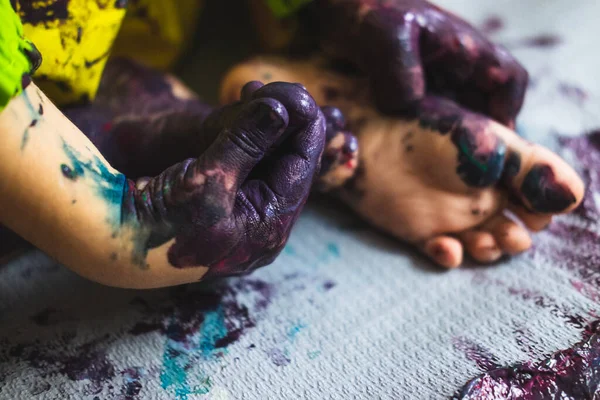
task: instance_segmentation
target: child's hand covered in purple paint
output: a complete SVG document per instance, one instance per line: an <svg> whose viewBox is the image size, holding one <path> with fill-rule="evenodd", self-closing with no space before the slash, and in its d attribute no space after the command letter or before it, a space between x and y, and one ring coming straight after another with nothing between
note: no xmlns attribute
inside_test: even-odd
<svg viewBox="0 0 600 400"><path fill-rule="evenodd" d="M413 107L427 95L434 93L454 100L473 111L482 113L514 129L514 121L523 103L528 80L528 73L507 50L489 41L484 34L460 18L424 0L316 0L307 11L307 17L313 24L302 24L304 36L315 36L329 56L352 62L368 75L374 95L375 104L385 113L405 112ZM270 33L263 17L258 28ZM271 20L271 24L277 24L277 20Z"/></svg>
<svg viewBox="0 0 600 400"><path fill-rule="evenodd" d="M305 203L318 170L325 141L325 118L305 88L289 83L275 83L265 86L256 85L245 87L242 102L213 111L196 133L200 136L217 137L198 159L188 159L169 168L156 177L139 179L128 200L129 212L143 226L151 229L145 246L152 248L174 239L168 253L168 261L176 268L207 266L211 276L221 276L243 273L272 262L285 245L292 227Z"/></svg>
<svg viewBox="0 0 600 400"><path fill-rule="evenodd" d="M522 105L528 80L528 73L505 49L492 43L480 32L458 17L424 0L388 0L384 1L366 0L321 0L326 48L346 56L364 68L370 78L377 106L384 111L405 111L407 107L424 98L427 93L436 93L451 98L474 111L481 112L510 127L514 127L514 120Z"/></svg>

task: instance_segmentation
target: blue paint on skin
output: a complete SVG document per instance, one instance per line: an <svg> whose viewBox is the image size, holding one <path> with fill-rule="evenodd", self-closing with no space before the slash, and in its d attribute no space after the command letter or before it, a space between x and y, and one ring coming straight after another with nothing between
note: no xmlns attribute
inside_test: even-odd
<svg viewBox="0 0 600 400"><path fill-rule="evenodd" d="M62 175L71 180L75 180L81 177L89 177L94 184L98 195L107 203L109 210L109 220L115 229L122 225L122 203L124 195L128 189L126 177L120 173L114 173L109 170L106 164L95 155L89 160L83 161L82 155L65 141L63 139L63 149L70 162L70 165L64 164L60 166Z"/></svg>
<svg viewBox="0 0 600 400"><path fill-rule="evenodd" d="M29 112L32 119L29 125L25 130L23 134L21 145L21 150L22 152L25 148L29 139L29 132L30 128L35 127L42 118L43 108L40 104L38 110L35 109L26 91L22 91L22 97Z"/></svg>

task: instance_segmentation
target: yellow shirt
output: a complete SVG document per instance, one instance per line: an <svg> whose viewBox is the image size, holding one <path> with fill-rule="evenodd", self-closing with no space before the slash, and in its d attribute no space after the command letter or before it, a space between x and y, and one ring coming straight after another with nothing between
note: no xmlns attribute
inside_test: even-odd
<svg viewBox="0 0 600 400"><path fill-rule="evenodd" d="M25 37L33 42L42 55L42 64L34 75L35 81L53 101L61 105L93 100L108 56L128 56L152 67L164 70L169 68L181 53L188 37L192 35L203 5L203 0L128 0L12 0L13 5L22 22ZM310 0L265 0L275 15L282 17L290 14Z"/></svg>

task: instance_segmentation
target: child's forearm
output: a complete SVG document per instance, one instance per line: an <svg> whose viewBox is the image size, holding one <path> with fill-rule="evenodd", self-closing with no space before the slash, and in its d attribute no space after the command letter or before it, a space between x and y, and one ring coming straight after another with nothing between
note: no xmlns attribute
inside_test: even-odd
<svg viewBox="0 0 600 400"><path fill-rule="evenodd" d="M1 222L27 240L76 272L88 278L108 285L130 287L151 287L172 285L198 280L205 274L207 268L175 269L166 262L168 244L154 248L147 253L144 264L134 257L136 244L132 237L136 226L123 224L122 199L130 184L122 174L112 168L93 145L50 101L35 85L31 84L21 95L11 100L0 116L0 130L3 139L0 145L0 177L0 195Z"/></svg>

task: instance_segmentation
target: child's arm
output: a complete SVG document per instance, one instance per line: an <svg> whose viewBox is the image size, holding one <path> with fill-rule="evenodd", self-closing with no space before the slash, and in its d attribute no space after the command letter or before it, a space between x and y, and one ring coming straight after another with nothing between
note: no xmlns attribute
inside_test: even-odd
<svg viewBox="0 0 600 400"><path fill-rule="evenodd" d="M166 262L167 244L149 251L146 261L150 268L142 266L133 259L135 243L133 239L135 227L122 224L122 203L129 184L126 178L111 167L91 143L51 102L35 85L31 84L22 94L12 100L0 115L0 177L0 201L1 219L4 224L56 259L87 278L110 285L130 287L149 287L170 285L199 280L208 268L175 269Z"/></svg>
<svg viewBox="0 0 600 400"><path fill-rule="evenodd" d="M296 85L279 83L266 86L247 94L246 101L214 112L199 130L220 132L214 144L198 158L186 160L171 167L156 177L133 182L111 167L94 146L51 102L34 84L30 84L22 94L12 99L0 115L0 194L0 222L82 276L112 286L139 288L161 287L196 281L208 275L219 276L243 273L272 262L282 249L305 202L316 174L325 139L325 127L323 115L305 90Z"/></svg>

